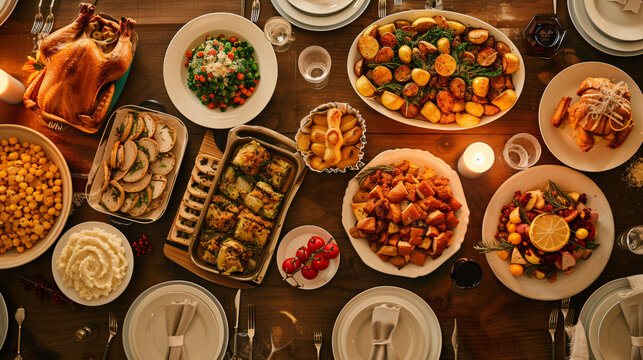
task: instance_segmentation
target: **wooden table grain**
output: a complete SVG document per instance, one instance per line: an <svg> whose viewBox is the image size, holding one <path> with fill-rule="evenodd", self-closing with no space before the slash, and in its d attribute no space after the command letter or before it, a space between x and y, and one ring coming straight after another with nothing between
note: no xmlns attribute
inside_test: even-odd
<svg viewBox="0 0 643 360"><path fill-rule="evenodd" d="M414 280L381 274L365 266L352 247L341 225L341 201L347 182L354 174L308 174L286 217L283 233L303 224L315 224L328 230L338 241L342 254L339 272L327 286L315 291L298 291L284 284L273 261L264 281L258 288L242 291L242 310L248 302L256 304L258 334L268 341L271 325L283 310L292 314L297 321L295 344L280 358L315 359L312 328L319 324L323 331L322 359L332 359L331 336L335 318L346 302L361 291L380 285L398 286L411 290L428 302L440 320L443 340L441 358L450 360L453 356L450 340L454 319L458 318L460 359L550 359L550 336L546 329L550 309L560 303L529 300L510 291L495 278L484 257L473 250L472 245L480 239L482 219L486 205L497 188L514 173L504 168L498 157L491 170L476 180L462 179L471 214L467 235L461 250L432 274ZM563 52L551 60L540 59L530 53L520 34L534 14L552 12L550 0L445 1L445 9L475 16L500 29L520 48L527 69L524 90L515 107L504 117L486 126L457 132L432 131L399 124L372 110L353 91L346 73L346 58L353 39L364 27L377 18L377 3L373 0L364 14L351 24L341 29L327 32L313 32L295 28L296 40L289 51L277 54L279 65L278 86L268 106L251 124L265 126L293 137L301 118L317 105L329 101L345 101L358 109L367 121L366 161L385 150L400 147L418 148L430 151L454 167L459 156L471 142L484 140L499 154L506 140L515 133L526 132L538 137L544 149L539 164L559 164L542 142L537 122L537 109L544 87L563 68L582 61L603 61L622 68L639 84L643 84L643 57L621 58L605 55L586 43L572 25L563 1L559 1L559 14L568 31ZM107 311L115 311L121 323L132 301L145 289L163 281L183 279L205 286L222 302L231 323L235 290L211 284L163 257L162 246L190 173L185 171L180 174L170 207L164 216L154 225L133 225L122 230L132 241L145 234L153 245L153 253L137 258L133 278L126 290L116 301L101 307L68 306L39 301L18 282L18 275L32 277L38 274L51 280L51 249L30 264L14 269L0 271L0 291L6 300L11 320L18 305L26 307L26 320L23 326L22 352L25 359L81 359L100 358L108 335ZM165 50L175 32L189 20L202 14L222 11L240 13L240 1L214 0L192 1L133 1L99 0L97 6L99 11L117 16L135 17L140 41L129 79L117 105L135 104L154 98L167 106L168 112L185 120L190 137L184 170L193 163L205 129L186 120L169 101L162 78L162 66ZM59 135L43 128L23 106L10 106L0 102L0 123L19 123L38 129L60 146L73 172L78 176L77 191L83 191L82 177L89 169L100 135L86 135L72 129ZM0 68L23 81L28 77L20 68L33 47L29 33L37 1L19 1L15 11L0 29ZM607 172L586 174L600 186L612 206L617 233L642 221L643 195L641 190L626 187L621 179L625 165ZM304 48L313 44L322 46L330 52L333 63L328 87L318 91L308 88L296 68L296 56ZM616 278L643 272L641 258L627 254L615 247L607 267L592 285L572 299L572 306L578 310L590 294L601 285ZM449 270L458 257L472 257L483 267L482 285L470 291L459 290L450 283ZM93 210L85 203L68 218L66 228L88 220L107 221L107 217ZM70 21L77 13L77 2L57 1L54 7L57 28ZM17 325L10 320L9 334L0 354L0 359L13 359L17 344ZM72 334L85 323L96 324L98 335L83 343L73 343ZM403 7L395 7L392 0L387 0L388 12L423 8L423 0L404 0ZM112 344L110 359L125 359L120 332ZM263 0L259 26L277 13L268 0ZM562 342L562 330L559 326L557 343ZM242 311L240 324L245 324L246 314ZM251 1L247 1L246 15L250 13ZM559 345L557 358L562 359L562 349Z"/></svg>

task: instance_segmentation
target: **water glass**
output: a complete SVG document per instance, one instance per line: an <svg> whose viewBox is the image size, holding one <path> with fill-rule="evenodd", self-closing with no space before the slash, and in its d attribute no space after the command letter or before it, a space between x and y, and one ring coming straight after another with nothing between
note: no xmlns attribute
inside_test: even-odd
<svg viewBox="0 0 643 360"><path fill-rule="evenodd" d="M533 136L527 133L520 133L511 137L506 143L503 152L503 157L508 166L519 171L524 170L534 165L539 160L541 153L541 147L539 141Z"/></svg>
<svg viewBox="0 0 643 360"><path fill-rule="evenodd" d="M309 46L301 52L298 58L298 67L301 74L307 82L310 87L314 89L323 89L328 83L331 66L331 57L327 50L319 46Z"/></svg>
<svg viewBox="0 0 643 360"><path fill-rule="evenodd" d="M643 225L637 225L628 229L623 232L618 236L617 241L618 246L625 250L638 255L643 255Z"/></svg>
<svg viewBox="0 0 643 360"><path fill-rule="evenodd" d="M284 18L279 16L268 18L264 26L264 33L269 42L272 44L275 52L284 52L288 50L294 40L291 24Z"/></svg>

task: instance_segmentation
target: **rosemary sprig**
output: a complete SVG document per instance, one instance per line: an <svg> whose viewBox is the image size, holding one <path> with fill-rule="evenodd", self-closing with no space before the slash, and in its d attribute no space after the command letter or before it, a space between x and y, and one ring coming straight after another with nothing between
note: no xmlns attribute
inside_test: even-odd
<svg viewBox="0 0 643 360"><path fill-rule="evenodd" d="M548 185L543 195L544 199L553 207L552 212L567 209L574 205L574 201L571 199L567 193L558 187L559 186L549 179ZM554 196L553 192L556 192L556 195Z"/></svg>
<svg viewBox="0 0 643 360"><path fill-rule="evenodd" d="M484 254L492 252L503 251L509 251L513 249L514 245L504 241L496 241L496 245L492 246L485 244L481 241L474 245L473 248L477 251Z"/></svg>
<svg viewBox="0 0 643 360"><path fill-rule="evenodd" d="M366 168L363 170L357 175L356 174L355 178L360 185L364 179L379 170L386 172L391 172L395 170L396 169L392 166L388 165L377 165L372 167Z"/></svg>

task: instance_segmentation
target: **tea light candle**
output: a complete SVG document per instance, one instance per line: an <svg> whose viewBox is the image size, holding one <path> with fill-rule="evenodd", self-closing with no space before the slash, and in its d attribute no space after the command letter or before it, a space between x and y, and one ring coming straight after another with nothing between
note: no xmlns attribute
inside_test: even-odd
<svg viewBox="0 0 643 360"><path fill-rule="evenodd" d="M4 71L0 69L0 100L1 100L9 104L17 104L22 102L23 97L25 90L24 85L18 80L8 74Z"/></svg>
<svg viewBox="0 0 643 360"><path fill-rule="evenodd" d="M480 142L476 142L467 147L467 148L458 161L458 170L461 175L468 178L476 178L491 168L494 162L495 155L491 147L485 143Z"/></svg>

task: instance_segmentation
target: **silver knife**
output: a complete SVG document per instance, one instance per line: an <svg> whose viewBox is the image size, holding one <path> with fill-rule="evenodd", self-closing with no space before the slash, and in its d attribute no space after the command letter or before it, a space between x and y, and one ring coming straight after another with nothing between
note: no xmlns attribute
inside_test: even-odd
<svg viewBox="0 0 643 360"><path fill-rule="evenodd" d="M245 0L241 0L241 16L244 17L245 17L245 7L246 3Z"/></svg>
<svg viewBox="0 0 643 360"><path fill-rule="evenodd" d="M451 342L453 347L455 358L455 360L457 360L458 354L458 340L457 323L457 319L455 319L454 322L454 329L452 335Z"/></svg>
<svg viewBox="0 0 643 360"><path fill-rule="evenodd" d="M235 319L234 331L233 344L233 359L236 360L237 358L237 337L239 322L240 303L241 289L239 289L236 294L235 299L235 314L236 312Z"/></svg>

